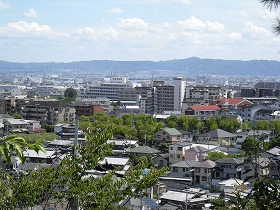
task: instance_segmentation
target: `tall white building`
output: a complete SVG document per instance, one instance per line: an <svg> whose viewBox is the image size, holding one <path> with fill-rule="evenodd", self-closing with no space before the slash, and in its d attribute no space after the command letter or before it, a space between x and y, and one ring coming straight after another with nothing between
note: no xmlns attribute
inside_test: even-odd
<svg viewBox="0 0 280 210"><path fill-rule="evenodd" d="M174 101L173 105L174 111L180 111L181 113L182 107L182 103L184 99L185 95L186 87L186 79L182 77L178 77L174 78Z"/></svg>

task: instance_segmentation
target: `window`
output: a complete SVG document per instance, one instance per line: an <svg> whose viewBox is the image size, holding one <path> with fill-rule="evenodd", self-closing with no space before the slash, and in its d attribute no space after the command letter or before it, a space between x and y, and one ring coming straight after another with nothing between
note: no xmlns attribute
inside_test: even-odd
<svg viewBox="0 0 280 210"><path fill-rule="evenodd" d="M182 147L178 147L178 151L182 151Z"/></svg>
<svg viewBox="0 0 280 210"><path fill-rule="evenodd" d="M206 176L202 176L202 181L207 181L207 177Z"/></svg>
<svg viewBox="0 0 280 210"><path fill-rule="evenodd" d="M200 168L195 168L195 172L198 173L200 173Z"/></svg>
<svg viewBox="0 0 280 210"><path fill-rule="evenodd" d="M170 150L173 150L173 147L170 147Z"/></svg>
<svg viewBox="0 0 280 210"><path fill-rule="evenodd" d="M173 172L178 173L178 167L173 167Z"/></svg>
<svg viewBox="0 0 280 210"><path fill-rule="evenodd" d="M177 155L177 158L180 158L180 155Z"/></svg>
<svg viewBox="0 0 280 210"><path fill-rule="evenodd" d="M208 173L208 169L204 169L204 173Z"/></svg>
<svg viewBox="0 0 280 210"><path fill-rule="evenodd" d="M180 140L180 136L177 136L177 140Z"/></svg>

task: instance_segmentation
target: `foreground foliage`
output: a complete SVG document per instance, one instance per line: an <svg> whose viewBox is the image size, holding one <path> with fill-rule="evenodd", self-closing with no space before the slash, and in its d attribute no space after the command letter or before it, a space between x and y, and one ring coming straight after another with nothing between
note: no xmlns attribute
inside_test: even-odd
<svg viewBox="0 0 280 210"><path fill-rule="evenodd" d="M166 171L166 169L157 170L152 167L148 168L148 162L146 158L142 158L138 165L132 167L122 178L118 177L116 172L118 169L112 170L108 173L97 177L91 176L89 172L97 167L100 161L105 157L112 154L111 145L105 143L111 136L113 131L113 127L109 125L106 129L95 129L94 134L90 129L86 134L87 141L85 147L79 146L75 147L78 155L69 154L56 168L52 167L46 168L42 167L35 171L30 171L26 174L21 173L16 175L9 175L1 170L0 197L0 209L13 209L16 207L24 208L39 205L46 207L49 200L53 198L59 200L66 199L68 203L68 208L75 206L77 200L80 208L85 210L90 209L114 209L117 203L129 196L136 197L140 197L145 196L145 189L156 184L158 177ZM147 173L143 174L144 169Z"/></svg>

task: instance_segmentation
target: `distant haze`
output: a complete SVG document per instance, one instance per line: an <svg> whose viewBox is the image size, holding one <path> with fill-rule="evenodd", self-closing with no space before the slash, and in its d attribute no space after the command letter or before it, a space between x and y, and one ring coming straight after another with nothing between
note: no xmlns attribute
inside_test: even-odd
<svg viewBox="0 0 280 210"><path fill-rule="evenodd" d="M111 74L126 75L130 76L136 74L149 76L162 74L187 76L188 75L222 75L227 76L231 75L240 76L263 76L261 75L270 76L280 76L280 62L276 61L258 60L247 61L233 60L207 59L202 59L195 57L191 57L191 58L175 60L170 60L157 62L151 61L118 61L104 60L84 61L65 63L17 63L0 61L0 73L9 72L29 73L31 72L40 74L45 73L55 73L67 70L71 73L84 74L88 74L90 73L102 76Z"/></svg>

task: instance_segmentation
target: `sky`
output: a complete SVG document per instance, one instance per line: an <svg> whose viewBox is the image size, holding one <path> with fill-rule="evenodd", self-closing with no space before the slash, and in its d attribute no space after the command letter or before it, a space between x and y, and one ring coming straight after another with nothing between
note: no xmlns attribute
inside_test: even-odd
<svg viewBox="0 0 280 210"><path fill-rule="evenodd" d="M276 36L273 32L274 19L280 11L270 10L263 5L257 0L55 0L0 0L0 60L15 62L63 62L97 60L111 60L128 61L145 60L160 61L193 57L219 59L240 60L280 60L280 36Z"/></svg>

